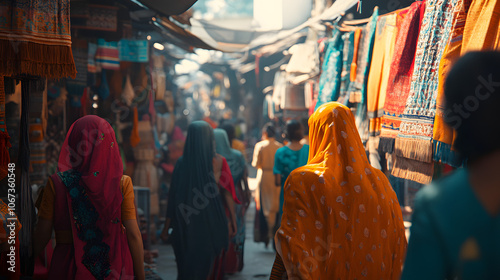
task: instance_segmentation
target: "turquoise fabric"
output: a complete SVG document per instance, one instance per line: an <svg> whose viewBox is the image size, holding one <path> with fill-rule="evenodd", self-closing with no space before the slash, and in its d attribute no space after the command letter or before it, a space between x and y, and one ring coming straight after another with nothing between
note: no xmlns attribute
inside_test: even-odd
<svg viewBox="0 0 500 280"><path fill-rule="evenodd" d="M227 134L225 130L221 129L214 129L214 135L216 147L216 152L224 157L229 165L235 186L237 185L242 178L246 167L246 163L244 157L241 152L231 148Z"/></svg>
<svg viewBox="0 0 500 280"><path fill-rule="evenodd" d="M246 168L246 160L241 152L231 148L229 143L229 139L225 130L216 128L218 129L214 129L214 135L216 146L216 152L226 158L227 161L230 168L236 190L236 195L240 201L244 201L244 193L240 186L240 182L243 178ZM236 236L231 240L239 251L243 251L246 234L245 233L246 229L245 220L245 206L241 204L236 204L235 206L237 229Z"/></svg>
<svg viewBox="0 0 500 280"><path fill-rule="evenodd" d="M129 40L123 39L118 42L119 57L120 61L141 62L149 62L149 51L148 53L149 47L147 40Z"/></svg>
<svg viewBox="0 0 500 280"><path fill-rule="evenodd" d="M284 185L289 174L294 170L299 167L306 165L308 160L309 150L309 145L305 145L299 150L295 151L291 149L287 146L282 147L277 150L275 156L275 162L273 170L273 174L280 174L281 176L280 209L279 213L282 213L284 200Z"/></svg>
<svg viewBox="0 0 500 280"><path fill-rule="evenodd" d="M332 101L336 101L340 93L341 75L342 70L343 54L342 56L343 45L342 34L338 29L334 29L332 38L328 40L322 66L322 71L319 82L319 88L318 99L315 108L315 110L324 104Z"/></svg>
<svg viewBox="0 0 500 280"><path fill-rule="evenodd" d="M468 173L467 169L459 169L455 173L440 180L424 188L418 193L416 198L408 250L402 278L404 280L460 279L464 280L481 279L500 279L500 215L493 217L489 215L478 200L469 183Z"/></svg>

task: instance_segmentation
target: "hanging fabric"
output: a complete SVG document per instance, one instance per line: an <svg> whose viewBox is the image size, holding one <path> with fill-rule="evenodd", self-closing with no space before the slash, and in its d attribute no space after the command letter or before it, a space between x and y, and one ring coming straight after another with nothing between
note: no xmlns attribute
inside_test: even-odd
<svg viewBox="0 0 500 280"><path fill-rule="evenodd" d="M438 81L438 74L439 62L451 32L453 21L453 13L458 1L446 0L429 0L426 4L426 9L419 36L411 85L398 135L395 142L396 161L392 174L398 177L415 181L423 184L428 183L432 180L433 170L432 141Z"/></svg>
<svg viewBox="0 0 500 280"><path fill-rule="evenodd" d="M149 46L147 40L129 40L123 39L118 42L119 58L120 61L125 61L143 63L149 61Z"/></svg>
<svg viewBox="0 0 500 280"><path fill-rule="evenodd" d="M29 75L55 78L76 77L76 71L71 48L70 17L70 0L62 0L27 1L15 0L1 0L0 6L0 26L0 71L0 75L7 76Z"/></svg>
<svg viewBox="0 0 500 280"><path fill-rule="evenodd" d="M350 103L358 103L355 105L355 116L357 128L363 144L367 143L369 136L369 121L367 115L367 81L372 53L376 27L378 18L378 6L374 10L373 14L366 26L363 28L359 42L359 45L357 53L356 74L356 79L350 83L349 93L350 91Z"/></svg>
<svg viewBox="0 0 500 280"><path fill-rule="evenodd" d="M10 149L11 145L9 141L10 137L7 131L6 121L5 116L5 100L4 81L4 77L0 75L0 180L4 179L8 173L8 165L10 162L9 147Z"/></svg>
<svg viewBox="0 0 500 280"><path fill-rule="evenodd" d="M136 147L139 143L141 140L140 136L139 135L139 130L138 125L139 127L138 110L136 105L133 109L133 126L130 138L130 144L132 147Z"/></svg>
<svg viewBox="0 0 500 280"><path fill-rule="evenodd" d="M275 105L280 107L282 110L284 107L284 102L286 90L287 83L286 80L286 72L282 71L277 71L275 75L274 80L273 101Z"/></svg>
<svg viewBox="0 0 500 280"><path fill-rule="evenodd" d="M343 104L343 105L347 105L347 102L349 98L347 94L349 86L351 82L350 78L351 70L351 65L353 61L354 51L354 45L355 31L349 31L342 35L343 45L343 51L341 79L339 96L337 101Z"/></svg>
<svg viewBox="0 0 500 280"><path fill-rule="evenodd" d="M393 153L395 140L398 133L401 120L409 92L414 65L414 60L416 51L418 36L425 9L425 2L419 1L413 3L408 10L403 10L397 14L397 24L398 28L395 47L390 69L389 81L384 106L384 114L382 117L382 123L379 146L379 150L388 153Z"/></svg>
<svg viewBox="0 0 500 280"><path fill-rule="evenodd" d="M72 45L72 50L74 59L77 72L75 79L66 79L66 88L68 92L70 98L74 107L80 107L81 105L80 100L87 85L88 80L87 76L88 68L88 45L87 41L83 40L75 40Z"/></svg>
<svg viewBox="0 0 500 280"><path fill-rule="evenodd" d="M370 136L377 136L380 134L381 124L381 118L383 114L383 108L386 96L387 88L389 80L390 67L393 55L395 42L397 14L393 14L381 17L377 24L376 32L373 50L374 55L372 59L368 78L367 95L367 102L368 116L370 120Z"/></svg>
<svg viewBox="0 0 500 280"><path fill-rule="evenodd" d="M107 42L103 39L98 39L97 46L96 54L95 56L97 72L102 69L111 70L120 70L120 64L118 46L118 42Z"/></svg>
<svg viewBox="0 0 500 280"><path fill-rule="evenodd" d="M106 71L104 70L102 70L101 75L101 81L99 86L97 89L97 93L102 100L104 100L108 98L110 94L109 84L108 84Z"/></svg>
<svg viewBox="0 0 500 280"><path fill-rule="evenodd" d="M455 138L454 130L444 123L444 82L453 62L468 51L487 50L500 50L500 16L498 12L500 9L500 1L482 1L460 0L455 15L453 30L440 63L439 74L439 83L436 108L436 116L434 122L434 129L433 133L434 143L434 161L441 162L456 167L460 166L463 159L451 148Z"/></svg>
<svg viewBox="0 0 500 280"><path fill-rule="evenodd" d="M343 43L341 31L338 29L334 29L332 36L332 38L327 41L327 45L323 60L321 76L320 75L318 100L315 106L315 109L326 103L337 100L340 92L340 85L342 66L343 57L342 53L343 49Z"/></svg>

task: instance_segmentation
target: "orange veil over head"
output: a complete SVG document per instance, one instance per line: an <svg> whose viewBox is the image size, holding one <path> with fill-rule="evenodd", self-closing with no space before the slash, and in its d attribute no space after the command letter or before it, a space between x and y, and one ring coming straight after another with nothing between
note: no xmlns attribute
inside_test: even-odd
<svg viewBox="0 0 500 280"><path fill-rule="evenodd" d="M370 165L355 125L355 121L350 109L339 103L333 102L319 107L309 120L310 134L310 148L308 164L292 172L285 184L285 199L281 226L276 235L277 263L282 262L278 267L284 265L289 279L399 279L406 250L407 244L401 210L395 193L385 175Z"/></svg>

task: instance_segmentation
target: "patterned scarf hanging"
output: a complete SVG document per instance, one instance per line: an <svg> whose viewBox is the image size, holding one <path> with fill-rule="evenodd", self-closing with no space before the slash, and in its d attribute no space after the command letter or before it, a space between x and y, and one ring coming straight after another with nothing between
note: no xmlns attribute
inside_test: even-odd
<svg viewBox="0 0 500 280"><path fill-rule="evenodd" d="M350 97L349 99L351 103L358 103L354 105L355 109L355 113L356 125L363 144L366 144L369 138L369 120L367 116L367 80L370 69L370 64L372 55L375 33L378 17L378 8L376 7L371 18L367 24L363 29L359 42L359 46L357 54L356 73L354 81L350 83Z"/></svg>
<svg viewBox="0 0 500 280"><path fill-rule="evenodd" d="M16 76L24 74L54 78L75 77L76 73L71 47L70 18L70 0L33 0L29 1L15 0L1 0L0 5L0 66L0 75L9 76Z"/></svg>
<svg viewBox="0 0 500 280"><path fill-rule="evenodd" d="M425 2L421 1L412 4L409 9L398 13L397 23L398 29L396 37L396 42L401 42L396 44L390 68L389 83L387 88L386 97L384 105L384 114L382 117L382 123L379 146L379 150L385 152L393 154L394 148L394 143L400 127L401 119L409 92L414 65L414 60L417 44L418 36L422 19L424 15L425 7Z"/></svg>
<svg viewBox="0 0 500 280"><path fill-rule="evenodd" d="M316 109L327 102L335 101L339 98L341 80L341 76L343 57L342 53L343 49L343 42L340 30L335 29L331 39L328 40L322 67L322 71L319 82L319 89L318 100L315 107Z"/></svg>
<svg viewBox="0 0 500 280"><path fill-rule="evenodd" d="M421 183L428 183L432 180L433 170L432 142L434 118L436 109L436 103L438 80L438 70L441 57L451 32L455 7L458 1L429 0L426 4L426 9L419 35L410 91L404 111L399 133L395 142L396 161L392 174L398 177L415 181Z"/></svg>
<svg viewBox="0 0 500 280"><path fill-rule="evenodd" d="M351 31L342 35L343 45L343 56L341 77L340 90L339 96L337 100L340 103L347 105L347 101L348 99L347 94L350 83L351 83L350 76L351 65L353 61L354 49L354 43L355 31Z"/></svg>
<svg viewBox="0 0 500 280"><path fill-rule="evenodd" d="M455 11L455 15L453 31L440 63L439 72L439 84L437 97L436 112L433 135L434 141L434 160L439 162L448 164L457 167L461 165L463 159L451 148L455 138L455 133L452 128L447 125L444 120L444 82L448 73L451 69L452 63L462 55L470 51L485 50L500 50L500 17L497 15L500 8L500 1L482 1L460 0Z"/></svg>

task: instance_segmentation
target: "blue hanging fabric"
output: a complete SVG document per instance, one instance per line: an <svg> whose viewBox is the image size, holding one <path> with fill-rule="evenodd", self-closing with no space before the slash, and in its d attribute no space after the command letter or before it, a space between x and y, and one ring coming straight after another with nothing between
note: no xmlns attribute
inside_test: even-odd
<svg viewBox="0 0 500 280"><path fill-rule="evenodd" d="M103 68L101 75L101 82L99 88L98 86L97 92L99 96L102 100L104 100L109 97L110 93L109 85L108 84L106 74L106 72Z"/></svg>

